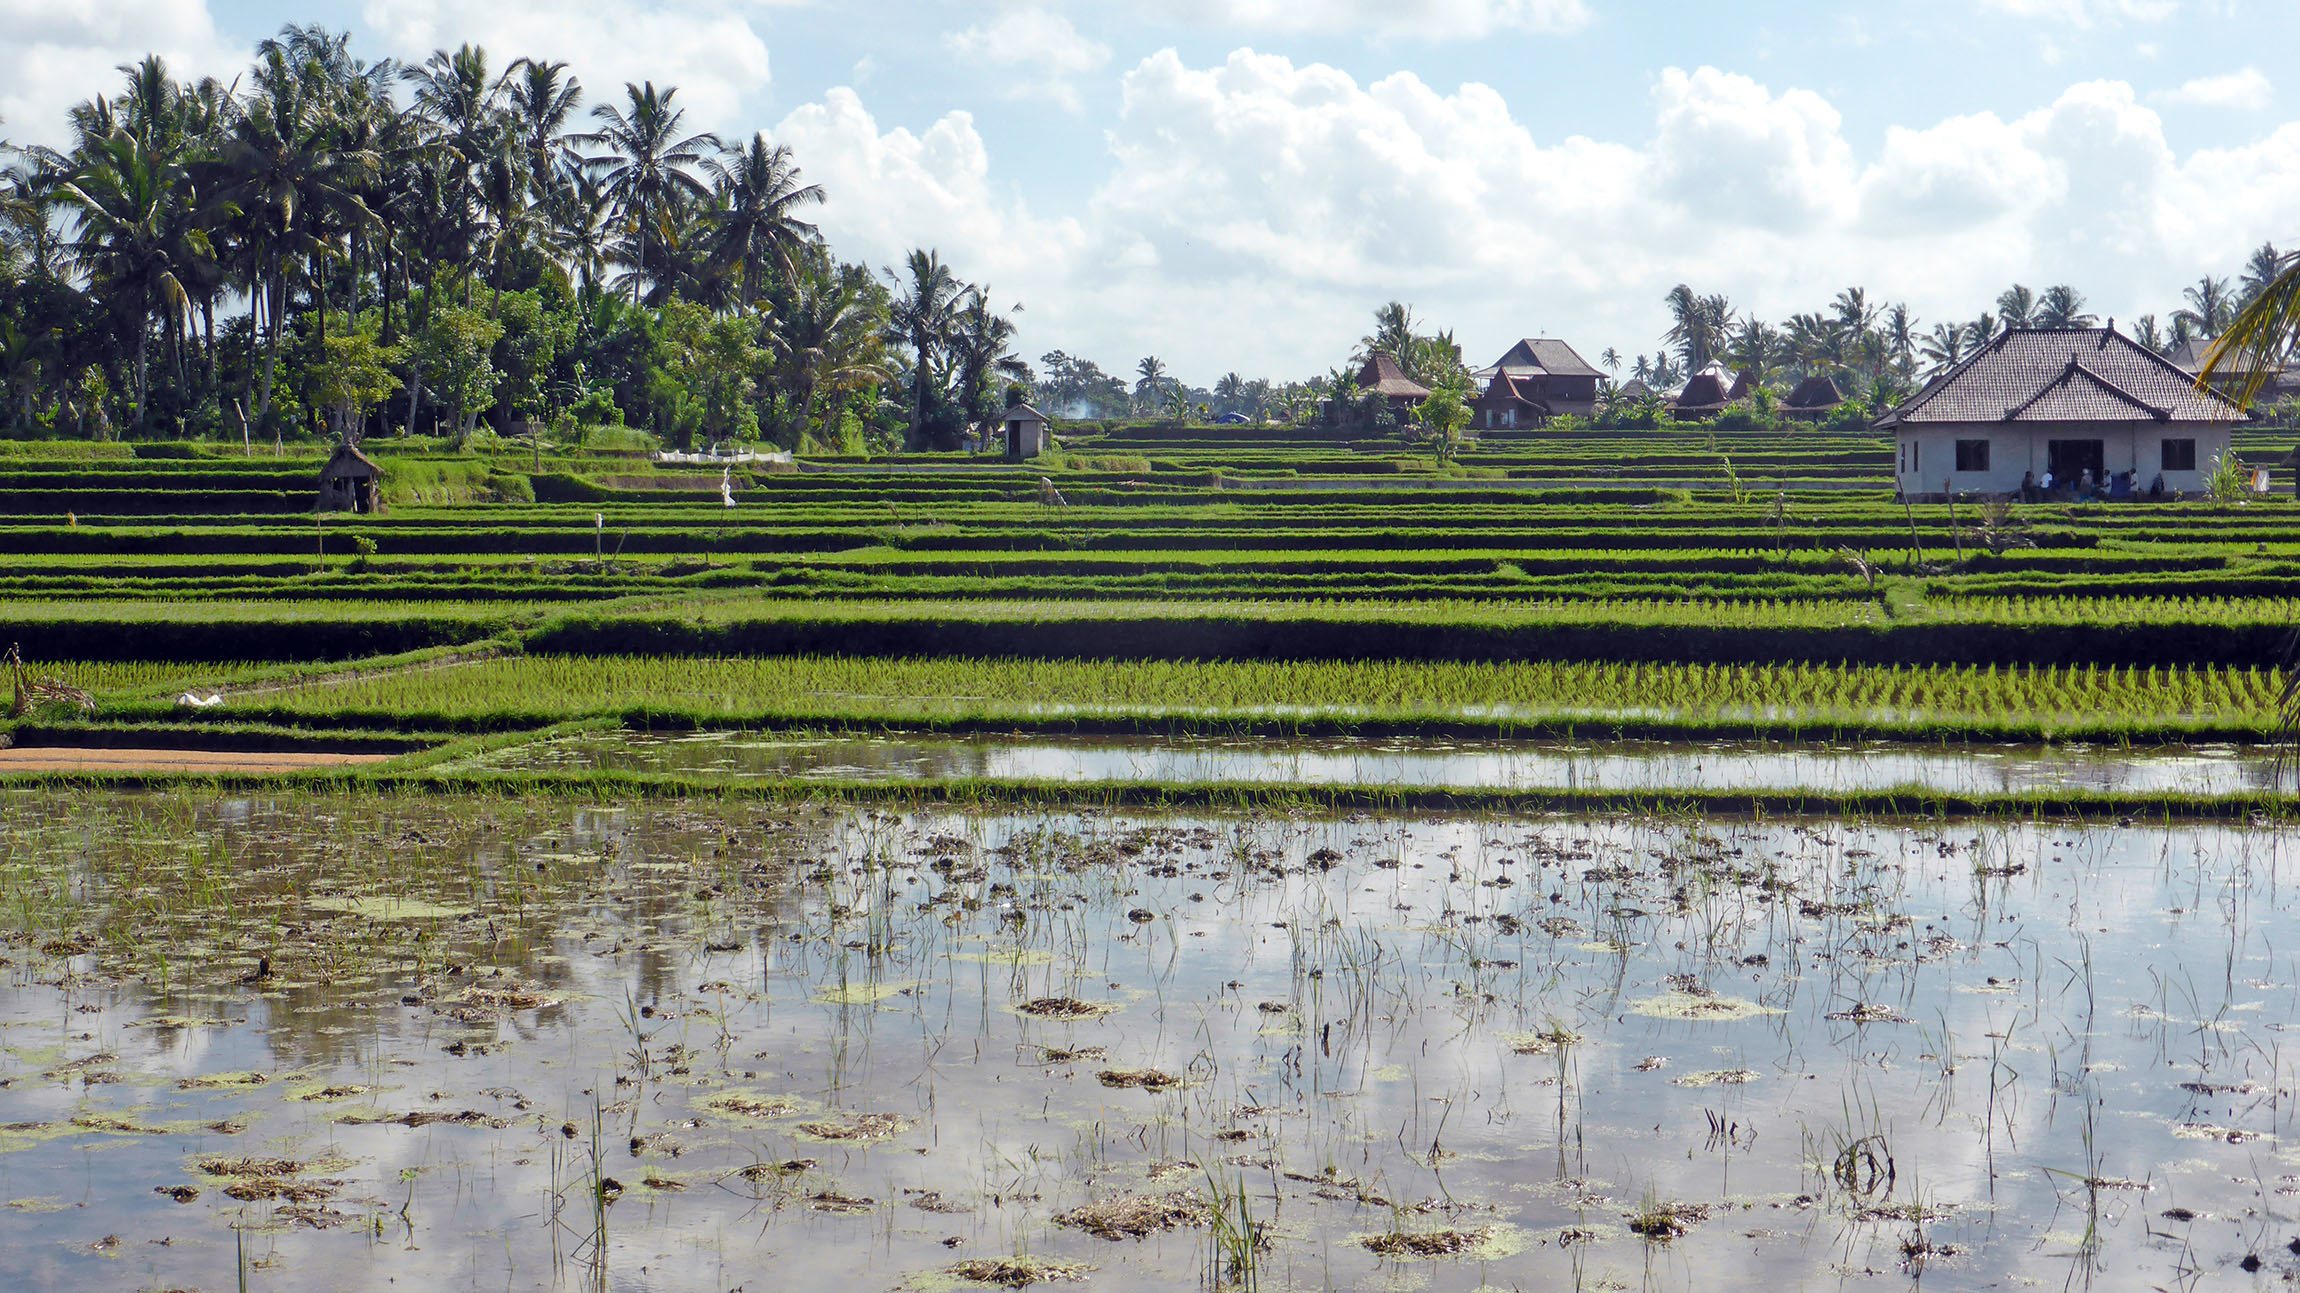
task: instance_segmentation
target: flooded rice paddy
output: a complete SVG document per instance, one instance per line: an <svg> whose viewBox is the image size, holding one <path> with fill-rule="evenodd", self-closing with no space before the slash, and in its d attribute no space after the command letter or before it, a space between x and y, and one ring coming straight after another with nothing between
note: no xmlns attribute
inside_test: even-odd
<svg viewBox="0 0 2300 1293"><path fill-rule="evenodd" d="M2287 836L2243 828L1605 819L922 814L714 804L20 793L0 801L0 1265L11 1288L664 1289L1311 1288L2277 1287L2300 1266L2300 1163L2292 1133L2295 914Z"/></svg>
<svg viewBox="0 0 2300 1293"><path fill-rule="evenodd" d="M1904 786L1942 795L2009 794L2066 790L2231 795L2276 787L2272 752L2217 745L2136 751L2084 746L1965 746L1930 748L1885 743L1792 745L1761 743L1474 741L1151 737L881 736L832 737L712 731L666 735L617 730L566 735L491 752L469 761L472 768L523 771L606 770L738 778L898 782L976 778L1038 781L1359 785L1668 793L1696 789L1796 789L1835 794Z"/></svg>

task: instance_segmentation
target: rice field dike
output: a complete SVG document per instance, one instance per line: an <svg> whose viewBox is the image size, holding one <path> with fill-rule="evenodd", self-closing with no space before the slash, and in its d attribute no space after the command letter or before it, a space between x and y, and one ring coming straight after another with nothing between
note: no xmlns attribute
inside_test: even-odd
<svg viewBox="0 0 2300 1293"><path fill-rule="evenodd" d="M757 794L1104 796L1128 803L1301 795L1323 802L1640 804L1649 792L1725 806L1849 801L2032 811L2040 795L2155 811L2282 812L2272 754L2286 714L2284 661L2300 604L2300 528L2278 429L2246 429L2237 449L2273 470L2271 493L2164 504L1901 503L1890 495L1887 442L1860 432L1489 432L1450 463L1310 431L1080 423L1034 461L942 453L700 466L658 461L641 450L376 441L386 510L372 515L312 511L320 450L177 443L0 445L0 636L25 656L1 780L230 778ZM1907 786L1827 772L1844 749L1990 752L2004 747L2200 756L2223 770L2193 785L2128 775L2073 789L1902 761ZM1765 784L1587 779L1571 751L1667 741L1714 743ZM1532 743L1539 757L1501 779L1455 757L1405 770L1388 747L1408 742ZM1081 786L1053 763L979 754L1003 738L1047 751L1134 745L1140 757ZM773 737L809 755L665 762L648 741L676 734L707 742ZM1295 741L1316 774L1276 775L1208 755L1208 742ZM874 736L979 753L926 775L852 745Z"/></svg>

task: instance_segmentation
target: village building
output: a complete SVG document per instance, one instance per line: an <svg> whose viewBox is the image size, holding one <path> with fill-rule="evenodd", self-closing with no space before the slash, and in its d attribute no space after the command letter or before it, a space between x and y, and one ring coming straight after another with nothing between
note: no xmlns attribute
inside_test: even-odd
<svg viewBox="0 0 2300 1293"><path fill-rule="evenodd" d="M319 482L318 511L349 511L365 514L381 513L384 509L380 486L383 470L361 452L353 441L340 442L322 469Z"/></svg>
<svg viewBox="0 0 2300 1293"><path fill-rule="evenodd" d="M1386 404L1391 414L1400 422L1410 421L1418 406L1431 395L1429 389L1409 377L1395 357L1386 352L1376 351L1366 359L1356 378L1356 385L1361 394L1378 395ZM1347 410L1339 415L1344 422L1349 420Z"/></svg>
<svg viewBox="0 0 2300 1293"><path fill-rule="evenodd" d="M2232 429L2245 416L2232 402L2195 386L2192 375L2111 327L2068 329L2008 329L1877 421L1896 441L1896 483L1905 497L1938 497L1947 492L2013 496L2050 478L2057 493L2079 485L2088 477L2098 485L2122 476L2121 488L2131 494L2192 493L2203 489L2217 459L2230 451Z"/></svg>
<svg viewBox="0 0 2300 1293"><path fill-rule="evenodd" d="M1008 407L1002 415L1001 425L1005 447L1005 456L1012 461L1037 457L1047 450L1049 438L1049 420L1029 403L1021 402Z"/></svg>
<svg viewBox="0 0 2300 1293"><path fill-rule="evenodd" d="M2253 400L2253 407L2259 408L2300 393L2300 369L2287 363L2266 374ZM2201 376L2208 356L2215 342L2212 338L2191 337L2167 356L2171 361L2194 379ZM2214 388L2233 397L2257 371L2248 365L2237 364L2213 375L2210 383Z"/></svg>
<svg viewBox="0 0 2300 1293"><path fill-rule="evenodd" d="M1673 414L1676 418L1691 420L1709 417L1721 412L1731 401L1731 380L1720 365L1713 363L1692 376L1678 392L1673 401Z"/></svg>
<svg viewBox="0 0 2300 1293"><path fill-rule="evenodd" d="M1817 421L1842 405L1846 400L1832 378L1825 374L1813 374L1803 379L1782 402L1781 411L1784 416L1794 420Z"/></svg>
<svg viewBox="0 0 2300 1293"><path fill-rule="evenodd" d="M1589 416L1597 407L1603 375L1562 340L1550 338L1525 338L1514 344L1496 363L1471 375L1484 386L1472 409L1472 425L1484 429L1537 426L1558 415Z"/></svg>
<svg viewBox="0 0 2300 1293"><path fill-rule="evenodd" d="M1633 377L1615 389L1614 396L1617 402L1627 402L1647 399L1653 397L1655 393L1652 387L1642 378Z"/></svg>

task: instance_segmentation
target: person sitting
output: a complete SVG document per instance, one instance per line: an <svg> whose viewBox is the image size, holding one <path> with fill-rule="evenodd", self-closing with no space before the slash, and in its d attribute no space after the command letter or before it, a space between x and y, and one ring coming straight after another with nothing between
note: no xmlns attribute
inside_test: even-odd
<svg viewBox="0 0 2300 1293"><path fill-rule="evenodd" d="M2133 494L2132 474L2128 472L2120 472L2112 476L2109 492L2110 499L2114 501L2129 501Z"/></svg>
<svg viewBox="0 0 2300 1293"><path fill-rule="evenodd" d="M2153 477L2147 496L2153 501L2161 501L2165 495L2165 489L2163 477L2160 473Z"/></svg>
<svg viewBox="0 0 2300 1293"><path fill-rule="evenodd" d="M2055 487L2055 480L2054 473L2048 468L2043 475L2040 482L2040 496L2047 500L2052 498Z"/></svg>
<svg viewBox="0 0 2300 1293"><path fill-rule="evenodd" d="M2033 471L2025 472L2019 488L2019 497L2022 502L2035 502L2037 494L2037 481Z"/></svg>

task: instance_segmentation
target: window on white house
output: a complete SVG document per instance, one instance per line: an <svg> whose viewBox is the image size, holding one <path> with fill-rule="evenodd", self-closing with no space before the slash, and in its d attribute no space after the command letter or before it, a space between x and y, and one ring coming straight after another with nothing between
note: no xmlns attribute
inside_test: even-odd
<svg viewBox="0 0 2300 1293"><path fill-rule="evenodd" d="M1985 472L1990 470L1990 442L1985 439L1960 439L1955 442L1955 470L1959 472Z"/></svg>
<svg viewBox="0 0 2300 1293"><path fill-rule="evenodd" d="M2196 441L2192 438L2166 439L2161 442L2161 452L2160 469L2164 471L2192 471L2196 469Z"/></svg>

